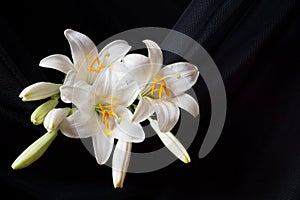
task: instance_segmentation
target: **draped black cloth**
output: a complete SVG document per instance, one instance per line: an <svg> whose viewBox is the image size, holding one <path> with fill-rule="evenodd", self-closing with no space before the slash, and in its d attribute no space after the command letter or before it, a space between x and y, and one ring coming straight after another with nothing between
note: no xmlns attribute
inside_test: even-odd
<svg viewBox="0 0 300 200"><path fill-rule="evenodd" d="M7 195L11 198L36 199L177 199L185 198L202 199L300 199L300 127L299 122L300 104L300 58L299 54L300 36L300 10L297 0L263 0L259 1L239 0L208 0L190 1L176 0L140 2L106 1L87 1L54 1L35 3L27 2L21 3L11 2L0 7L0 98L1 135L0 152L0 174L1 196ZM113 189L110 167L98 166L94 158L86 150L80 141L59 135L43 157L26 169L14 171L9 167L16 157L28 146L43 134L45 130L30 123L30 114L41 102L24 103L17 97L23 88L38 81L47 81L60 82L63 77L62 73L38 67L39 60L51 54L58 53L70 56L70 50L62 32L67 28L71 28L87 35L97 43L116 33L132 28L150 26L172 28L188 35L200 43L209 53L216 63L224 81L228 99L226 123L219 141L209 155L199 160L198 155L209 121L210 109L209 97L201 80L194 86L201 109L201 119L197 136L188 150L193 161L187 166L178 161L161 170L143 174L127 174L124 188L120 190ZM170 62L177 61L169 57Z"/></svg>

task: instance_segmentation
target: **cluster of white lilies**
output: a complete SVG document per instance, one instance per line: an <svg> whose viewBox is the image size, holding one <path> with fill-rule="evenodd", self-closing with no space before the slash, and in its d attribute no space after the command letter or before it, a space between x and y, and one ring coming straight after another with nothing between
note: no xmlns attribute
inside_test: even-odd
<svg viewBox="0 0 300 200"><path fill-rule="evenodd" d="M40 66L58 70L66 74L63 84L58 84L46 82L39 82L25 88L20 94L23 101L49 99L32 113L31 120L35 125L43 124L48 132L32 144L12 164L12 169L20 169L28 166L42 156L57 135L59 131L67 137L76 138L92 138L95 158L100 165L105 164L112 153L115 138L117 141L112 160L112 174L114 187L122 187L130 159L132 143L142 142L145 138L145 134L140 122L149 120L151 126L168 149L181 160L186 163L190 162L190 157L183 146L170 132L179 119L180 107L196 117L200 113L197 101L185 92L195 84L199 75L198 68L188 62L180 62L163 66L163 56L160 47L154 42L150 40L143 40L148 50L148 57L140 54L127 54L131 47L125 40L116 40L107 45L99 53L93 41L83 34L69 29L64 32L71 49L73 62L66 56L58 54L49 56L41 60ZM56 108L60 99L70 107Z"/></svg>

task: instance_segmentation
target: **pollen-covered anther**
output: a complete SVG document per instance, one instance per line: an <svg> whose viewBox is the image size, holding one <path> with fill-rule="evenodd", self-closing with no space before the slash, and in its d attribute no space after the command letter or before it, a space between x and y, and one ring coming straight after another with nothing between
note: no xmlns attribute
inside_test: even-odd
<svg viewBox="0 0 300 200"><path fill-rule="evenodd" d="M117 116L114 112L113 110L118 106L116 105L104 105L100 104L98 105L100 109L100 110L102 113L102 121L105 125L106 129L104 132L106 135L111 136L111 128L109 124L109 120L111 116L117 118Z"/></svg>
<svg viewBox="0 0 300 200"><path fill-rule="evenodd" d="M181 75L177 73L175 74L167 75L163 77L162 76L158 74L156 78L152 78L153 84L152 82L151 95L154 95L156 87L157 87L158 84L159 86L158 93L158 97L161 98L162 98L163 91L165 92L166 96L170 96L170 94L165 81L163 81L167 78L174 78L174 77L178 79L182 76Z"/></svg>
<svg viewBox="0 0 300 200"><path fill-rule="evenodd" d="M95 57L92 61L88 68L88 71L91 72L99 73L104 67L105 69L105 66L102 66L101 62L99 58L100 57ZM94 67L94 66L97 61L97 68Z"/></svg>

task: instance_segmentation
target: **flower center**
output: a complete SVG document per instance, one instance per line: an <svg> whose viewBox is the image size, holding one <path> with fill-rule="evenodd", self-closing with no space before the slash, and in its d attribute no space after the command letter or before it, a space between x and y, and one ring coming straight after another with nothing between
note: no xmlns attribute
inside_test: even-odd
<svg viewBox="0 0 300 200"><path fill-rule="evenodd" d="M162 98L163 90L168 97L170 94L165 81L163 81L167 78L171 78L173 77L180 78L180 74L175 74L167 75L163 77L159 74L156 74L158 75L154 78L152 78L153 83L152 84L151 95L154 95L155 91L157 87L157 85L160 85L158 91L158 97L161 98Z"/></svg>
<svg viewBox="0 0 300 200"><path fill-rule="evenodd" d="M102 114L102 121L105 125L106 129L105 129L104 133L109 136L112 136L111 129L109 122L110 117L114 117L117 118L119 117L115 114L114 109L116 109L117 105L107 105L97 104L96 107L96 111L101 112Z"/></svg>

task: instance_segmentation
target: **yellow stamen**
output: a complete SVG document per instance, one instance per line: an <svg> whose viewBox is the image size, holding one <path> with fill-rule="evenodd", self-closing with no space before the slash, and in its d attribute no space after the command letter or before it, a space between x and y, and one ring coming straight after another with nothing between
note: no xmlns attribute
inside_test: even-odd
<svg viewBox="0 0 300 200"><path fill-rule="evenodd" d="M88 71L91 72L99 73L104 67L105 69L105 66L102 66L101 62L98 56L94 58L88 68ZM97 62L97 68L95 68L93 67L96 62Z"/></svg>
<svg viewBox="0 0 300 200"><path fill-rule="evenodd" d="M113 135L111 133L111 129L109 124L109 120L110 116L116 117L116 118L118 117L114 112L113 110L116 109L117 105L105 105L99 104L98 106L100 109L102 113L102 123L104 123L106 128L104 131L105 134L109 136Z"/></svg>
<svg viewBox="0 0 300 200"><path fill-rule="evenodd" d="M163 87L164 90L166 95L169 96L170 94L166 85L164 81L162 82L164 83L160 86Z"/></svg>
<svg viewBox="0 0 300 200"><path fill-rule="evenodd" d="M161 85L159 88L159 98L163 97L162 96L162 93L163 89L162 84Z"/></svg>
<svg viewBox="0 0 300 200"><path fill-rule="evenodd" d="M110 113L106 112L105 120L105 124L106 128L109 128L109 114Z"/></svg>
<svg viewBox="0 0 300 200"><path fill-rule="evenodd" d="M106 113L105 109L103 112L102 110L102 122L104 123Z"/></svg>
<svg viewBox="0 0 300 200"><path fill-rule="evenodd" d="M151 95L154 95L154 92L156 88L157 83L157 79L155 78L153 78L153 83L151 93Z"/></svg>
<svg viewBox="0 0 300 200"><path fill-rule="evenodd" d="M164 80L165 78L160 76L158 73L157 77L159 78L154 78L152 79L153 81L151 93L151 95L154 95L155 90L158 82L160 85L158 93L158 97L161 98L162 98L163 90L168 97L170 94L167 87L165 82Z"/></svg>

